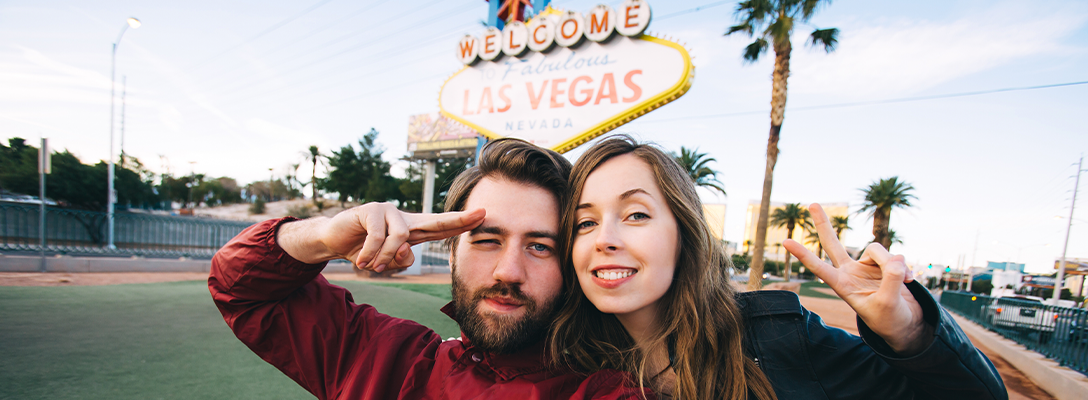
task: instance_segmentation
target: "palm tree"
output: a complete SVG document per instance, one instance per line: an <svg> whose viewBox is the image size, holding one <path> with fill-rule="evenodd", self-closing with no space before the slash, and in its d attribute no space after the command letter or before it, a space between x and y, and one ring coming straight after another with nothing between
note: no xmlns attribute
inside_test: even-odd
<svg viewBox="0 0 1088 400"><path fill-rule="evenodd" d="M716 158L708 157L706 153L699 153L698 149L692 150L682 146L680 155L673 154L674 158L677 162L687 173L696 186L706 187L720 192L723 196L727 195L722 183L716 178L717 172L706 165L711 162L716 162Z"/></svg>
<svg viewBox="0 0 1088 400"><path fill-rule="evenodd" d="M307 158L308 161L312 162L312 178L310 182L312 189L312 197L313 203L317 206L319 202L318 191L318 186L316 178L316 168L318 164L323 156L320 152L318 146L311 145L308 149L309 152Z"/></svg>
<svg viewBox="0 0 1088 400"><path fill-rule="evenodd" d="M818 233L812 230L808 230L805 237L805 244L808 245L814 245L814 244L818 246L818 258L823 259L822 243L819 238Z"/></svg>
<svg viewBox="0 0 1088 400"><path fill-rule="evenodd" d="M842 231L847 230L853 229L849 225L849 220L847 216L833 216L831 223L836 232L837 237L841 242L842 236Z"/></svg>
<svg viewBox="0 0 1088 400"><path fill-rule="evenodd" d="M820 6L827 4L831 0L743 0L738 5L735 14L740 23L729 28L725 35L740 33L757 39L746 47L743 55L746 62L754 62L772 46L775 54L775 59L772 84L771 119L760 213L757 221L755 251L750 276L755 277L762 274L763 264L763 251L765 244L774 169L777 160L779 136L783 122L787 95L787 82L790 71L789 61L792 48L790 38L795 26L808 22ZM814 29L807 43L814 46L822 46L827 53L833 51L837 43L838 28ZM749 279L749 289L754 290L760 287L757 279Z"/></svg>
<svg viewBox="0 0 1088 400"><path fill-rule="evenodd" d="M787 230L787 239L791 239L795 228L800 225L803 229L814 230L810 212L799 203L790 203L781 208L775 209L770 218L770 224L775 227L785 227ZM791 254L787 251L785 255L785 270L784 281L789 282L792 269L790 262Z"/></svg>
<svg viewBox="0 0 1088 400"><path fill-rule="evenodd" d="M891 242L889 235L890 214L893 208L897 207L904 208L913 206L910 201L917 198L909 192L915 190L911 184L899 180L897 175L871 184L866 188L858 189L865 193L864 203L858 213L871 210L871 216L873 220L873 228L874 242L882 244L886 248L890 248Z"/></svg>
<svg viewBox="0 0 1088 400"><path fill-rule="evenodd" d="M888 232L887 237L890 244L903 244L903 242L902 237L898 236L895 230L893 229L889 229ZM890 250L890 246L886 247Z"/></svg>

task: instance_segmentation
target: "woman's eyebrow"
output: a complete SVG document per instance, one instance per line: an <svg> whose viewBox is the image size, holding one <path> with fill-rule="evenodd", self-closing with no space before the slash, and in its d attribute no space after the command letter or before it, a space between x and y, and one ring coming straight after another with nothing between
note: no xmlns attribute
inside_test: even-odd
<svg viewBox="0 0 1088 400"><path fill-rule="evenodd" d="M627 191L620 195L619 197L622 201L636 194L641 193L646 195L652 197L646 190L639 188L635 188Z"/></svg>

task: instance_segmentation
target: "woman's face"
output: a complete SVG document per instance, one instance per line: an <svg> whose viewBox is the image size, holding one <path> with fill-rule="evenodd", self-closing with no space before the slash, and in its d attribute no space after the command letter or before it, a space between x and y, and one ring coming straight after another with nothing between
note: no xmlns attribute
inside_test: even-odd
<svg viewBox="0 0 1088 400"><path fill-rule="evenodd" d="M576 222L572 259L580 285L588 299L602 312L620 315L649 312L651 316L656 315L657 303L670 287L678 257L678 229L676 221L655 179L649 165L633 154L626 154L613 158L598 166L586 180L576 211Z"/></svg>

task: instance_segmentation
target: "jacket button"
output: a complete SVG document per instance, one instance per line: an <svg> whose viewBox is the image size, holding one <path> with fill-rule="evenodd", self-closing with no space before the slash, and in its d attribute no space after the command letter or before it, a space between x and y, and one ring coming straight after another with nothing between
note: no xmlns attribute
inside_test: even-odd
<svg viewBox="0 0 1088 400"><path fill-rule="evenodd" d="M472 361L477 363L482 361L482 355L479 353L473 353L471 356Z"/></svg>

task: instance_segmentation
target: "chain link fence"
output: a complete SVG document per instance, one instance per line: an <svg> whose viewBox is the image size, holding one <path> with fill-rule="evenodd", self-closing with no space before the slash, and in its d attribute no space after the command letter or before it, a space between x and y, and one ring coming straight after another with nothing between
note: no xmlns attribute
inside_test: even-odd
<svg viewBox="0 0 1088 400"><path fill-rule="evenodd" d="M209 258L228 241L253 223L244 221L229 221L133 213L114 213L115 235L114 240L115 248L107 248L108 218L107 213L47 207L45 231L45 252L78 255L98 255ZM15 251L42 251L39 223L40 206L12 203L0 203L0 250Z"/></svg>
<svg viewBox="0 0 1088 400"><path fill-rule="evenodd" d="M946 308L982 326L1083 374L1088 376L1088 310L1076 308L1047 305L1037 300L1028 298L994 297L960 291L946 291L941 294L940 303Z"/></svg>

